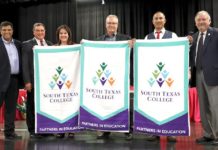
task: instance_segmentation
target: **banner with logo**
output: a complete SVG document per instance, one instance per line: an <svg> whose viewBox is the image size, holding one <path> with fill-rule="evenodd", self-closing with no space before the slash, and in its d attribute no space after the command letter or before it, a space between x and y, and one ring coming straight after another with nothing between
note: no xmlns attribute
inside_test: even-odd
<svg viewBox="0 0 218 150"><path fill-rule="evenodd" d="M35 121L36 125L35 130L36 133L62 133L76 131L79 129L78 124L78 115L80 100L79 94L80 86L80 45L70 45L66 46L46 46L48 47L40 46L35 46L33 52L34 50L34 60L35 92L35 115L36 113Z"/></svg>
<svg viewBox="0 0 218 150"><path fill-rule="evenodd" d="M134 80L135 78L134 85L135 85L134 92L134 130L138 132L146 133L156 135L176 136L181 135L190 135L190 127L188 111L188 65L189 55L188 57L189 49L188 40L185 38L179 38L177 39L155 40L136 40L134 47L134 53L135 51L134 60Z"/></svg>
<svg viewBox="0 0 218 150"><path fill-rule="evenodd" d="M127 41L116 42L94 41L90 41L84 40L82 45L81 52L81 93L80 113L79 122L80 126L91 129L107 131L117 131L124 132L128 131L129 127L129 63L130 49Z"/></svg>

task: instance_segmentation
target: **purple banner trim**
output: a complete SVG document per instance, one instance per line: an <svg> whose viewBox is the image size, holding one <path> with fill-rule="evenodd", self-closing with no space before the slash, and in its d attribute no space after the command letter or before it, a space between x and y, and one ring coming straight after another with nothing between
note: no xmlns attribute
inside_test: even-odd
<svg viewBox="0 0 218 150"><path fill-rule="evenodd" d="M144 133L156 135L173 136L188 136L190 132L189 129L189 120L188 113L184 114L184 115L169 122L162 125L159 125L148 119L136 111L134 111L134 131Z"/></svg>
<svg viewBox="0 0 218 150"><path fill-rule="evenodd" d="M46 117L42 115L38 114L37 115L37 123L36 121L37 126L36 133L61 133L72 132L76 132L81 131L81 129L78 125L78 115L77 115L74 117L63 123L60 123Z"/></svg>
<svg viewBox="0 0 218 150"><path fill-rule="evenodd" d="M80 108L80 120L79 118L80 127L83 127L96 130L109 131L129 131L129 114L128 110L126 110L112 117L105 120L101 120L95 116L91 114L81 107Z"/></svg>

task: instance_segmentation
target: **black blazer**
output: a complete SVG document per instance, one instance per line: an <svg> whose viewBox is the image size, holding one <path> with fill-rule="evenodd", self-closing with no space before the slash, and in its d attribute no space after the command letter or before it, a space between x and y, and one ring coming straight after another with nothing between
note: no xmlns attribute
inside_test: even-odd
<svg viewBox="0 0 218 150"><path fill-rule="evenodd" d="M120 41L129 40L131 39L131 37L127 35L117 33L116 36L116 41ZM96 40L99 41L105 41L106 37L106 33L105 35L103 35L97 38Z"/></svg>
<svg viewBox="0 0 218 150"><path fill-rule="evenodd" d="M30 84L34 85L34 74L33 57L33 48L36 44L37 46L37 42L34 37L33 39L27 40L29 41L24 41L22 44L22 59L23 73L23 77L25 85L27 83L32 83ZM50 41L46 41L47 45L53 45Z"/></svg>
<svg viewBox="0 0 218 150"><path fill-rule="evenodd" d="M10 80L11 72L11 68L8 53L7 55L7 51L2 39L1 37L0 39L0 92L5 92L7 90ZM20 78L19 80L19 84L21 87L22 85L20 85L21 84L22 84L22 74L21 57L21 42L17 40L13 39L14 41L14 43L18 51L19 61L19 72L18 77Z"/></svg>
<svg viewBox="0 0 218 150"><path fill-rule="evenodd" d="M218 85L218 32L215 28L209 27L204 41L203 53L202 62L202 68L205 80L208 86L214 86ZM198 32L193 35L193 42L191 47L190 48L190 65L193 70L195 68L195 64L196 48L199 32ZM196 74L192 74L192 76L194 75Z"/></svg>

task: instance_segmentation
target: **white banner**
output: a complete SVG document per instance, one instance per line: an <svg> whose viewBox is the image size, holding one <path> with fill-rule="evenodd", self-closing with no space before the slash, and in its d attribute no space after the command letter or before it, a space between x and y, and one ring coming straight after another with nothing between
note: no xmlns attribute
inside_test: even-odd
<svg viewBox="0 0 218 150"><path fill-rule="evenodd" d="M81 98L80 121L80 126L92 129L105 130L128 131L128 118L129 96L129 60L130 50L127 41L117 42L108 42L103 41L99 42L93 41L83 41L82 47L81 58L82 65L81 70L82 70L81 77Z"/></svg>
<svg viewBox="0 0 218 150"><path fill-rule="evenodd" d="M35 90L35 96L36 132L42 133L67 132L73 131L78 129L78 113L80 101L79 99L80 83L80 45L70 45L68 46L35 46L34 49Z"/></svg>
<svg viewBox="0 0 218 150"><path fill-rule="evenodd" d="M134 97L135 103L134 107L135 111L135 130L148 133L162 135L189 135L188 103L188 42L186 38L177 38L179 39L156 40L137 40L135 46L134 50L135 54L134 61L135 59L135 83L135 99ZM175 129L175 133L167 132ZM178 133L177 131L181 130L184 132Z"/></svg>

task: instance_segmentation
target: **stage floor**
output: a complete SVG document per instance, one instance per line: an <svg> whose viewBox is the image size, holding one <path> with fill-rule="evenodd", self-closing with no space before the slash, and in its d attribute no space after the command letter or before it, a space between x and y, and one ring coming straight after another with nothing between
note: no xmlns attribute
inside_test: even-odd
<svg viewBox="0 0 218 150"><path fill-rule="evenodd" d="M3 133L3 124L0 124L0 130L1 128L0 137L0 150L147 150L145 149L152 150L210 150L218 150L218 146L206 145L200 145L195 143L195 139L202 136L202 128L201 123L197 123L191 122L191 136L187 137L177 137L177 142L173 143L167 142L166 137L161 137L160 141L156 142L150 142L146 141L146 137L141 134L134 134L133 140L126 142L124 134L120 133L112 133L109 139L103 140L96 139L96 132L92 131L87 131L76 133L74 139L65 138L63 139L57 139L52 136L41 139L29 139L29 135L27 130L25 121L16 121L16 133L22 136L22 139L16 140L5 140Z"/></svg>

